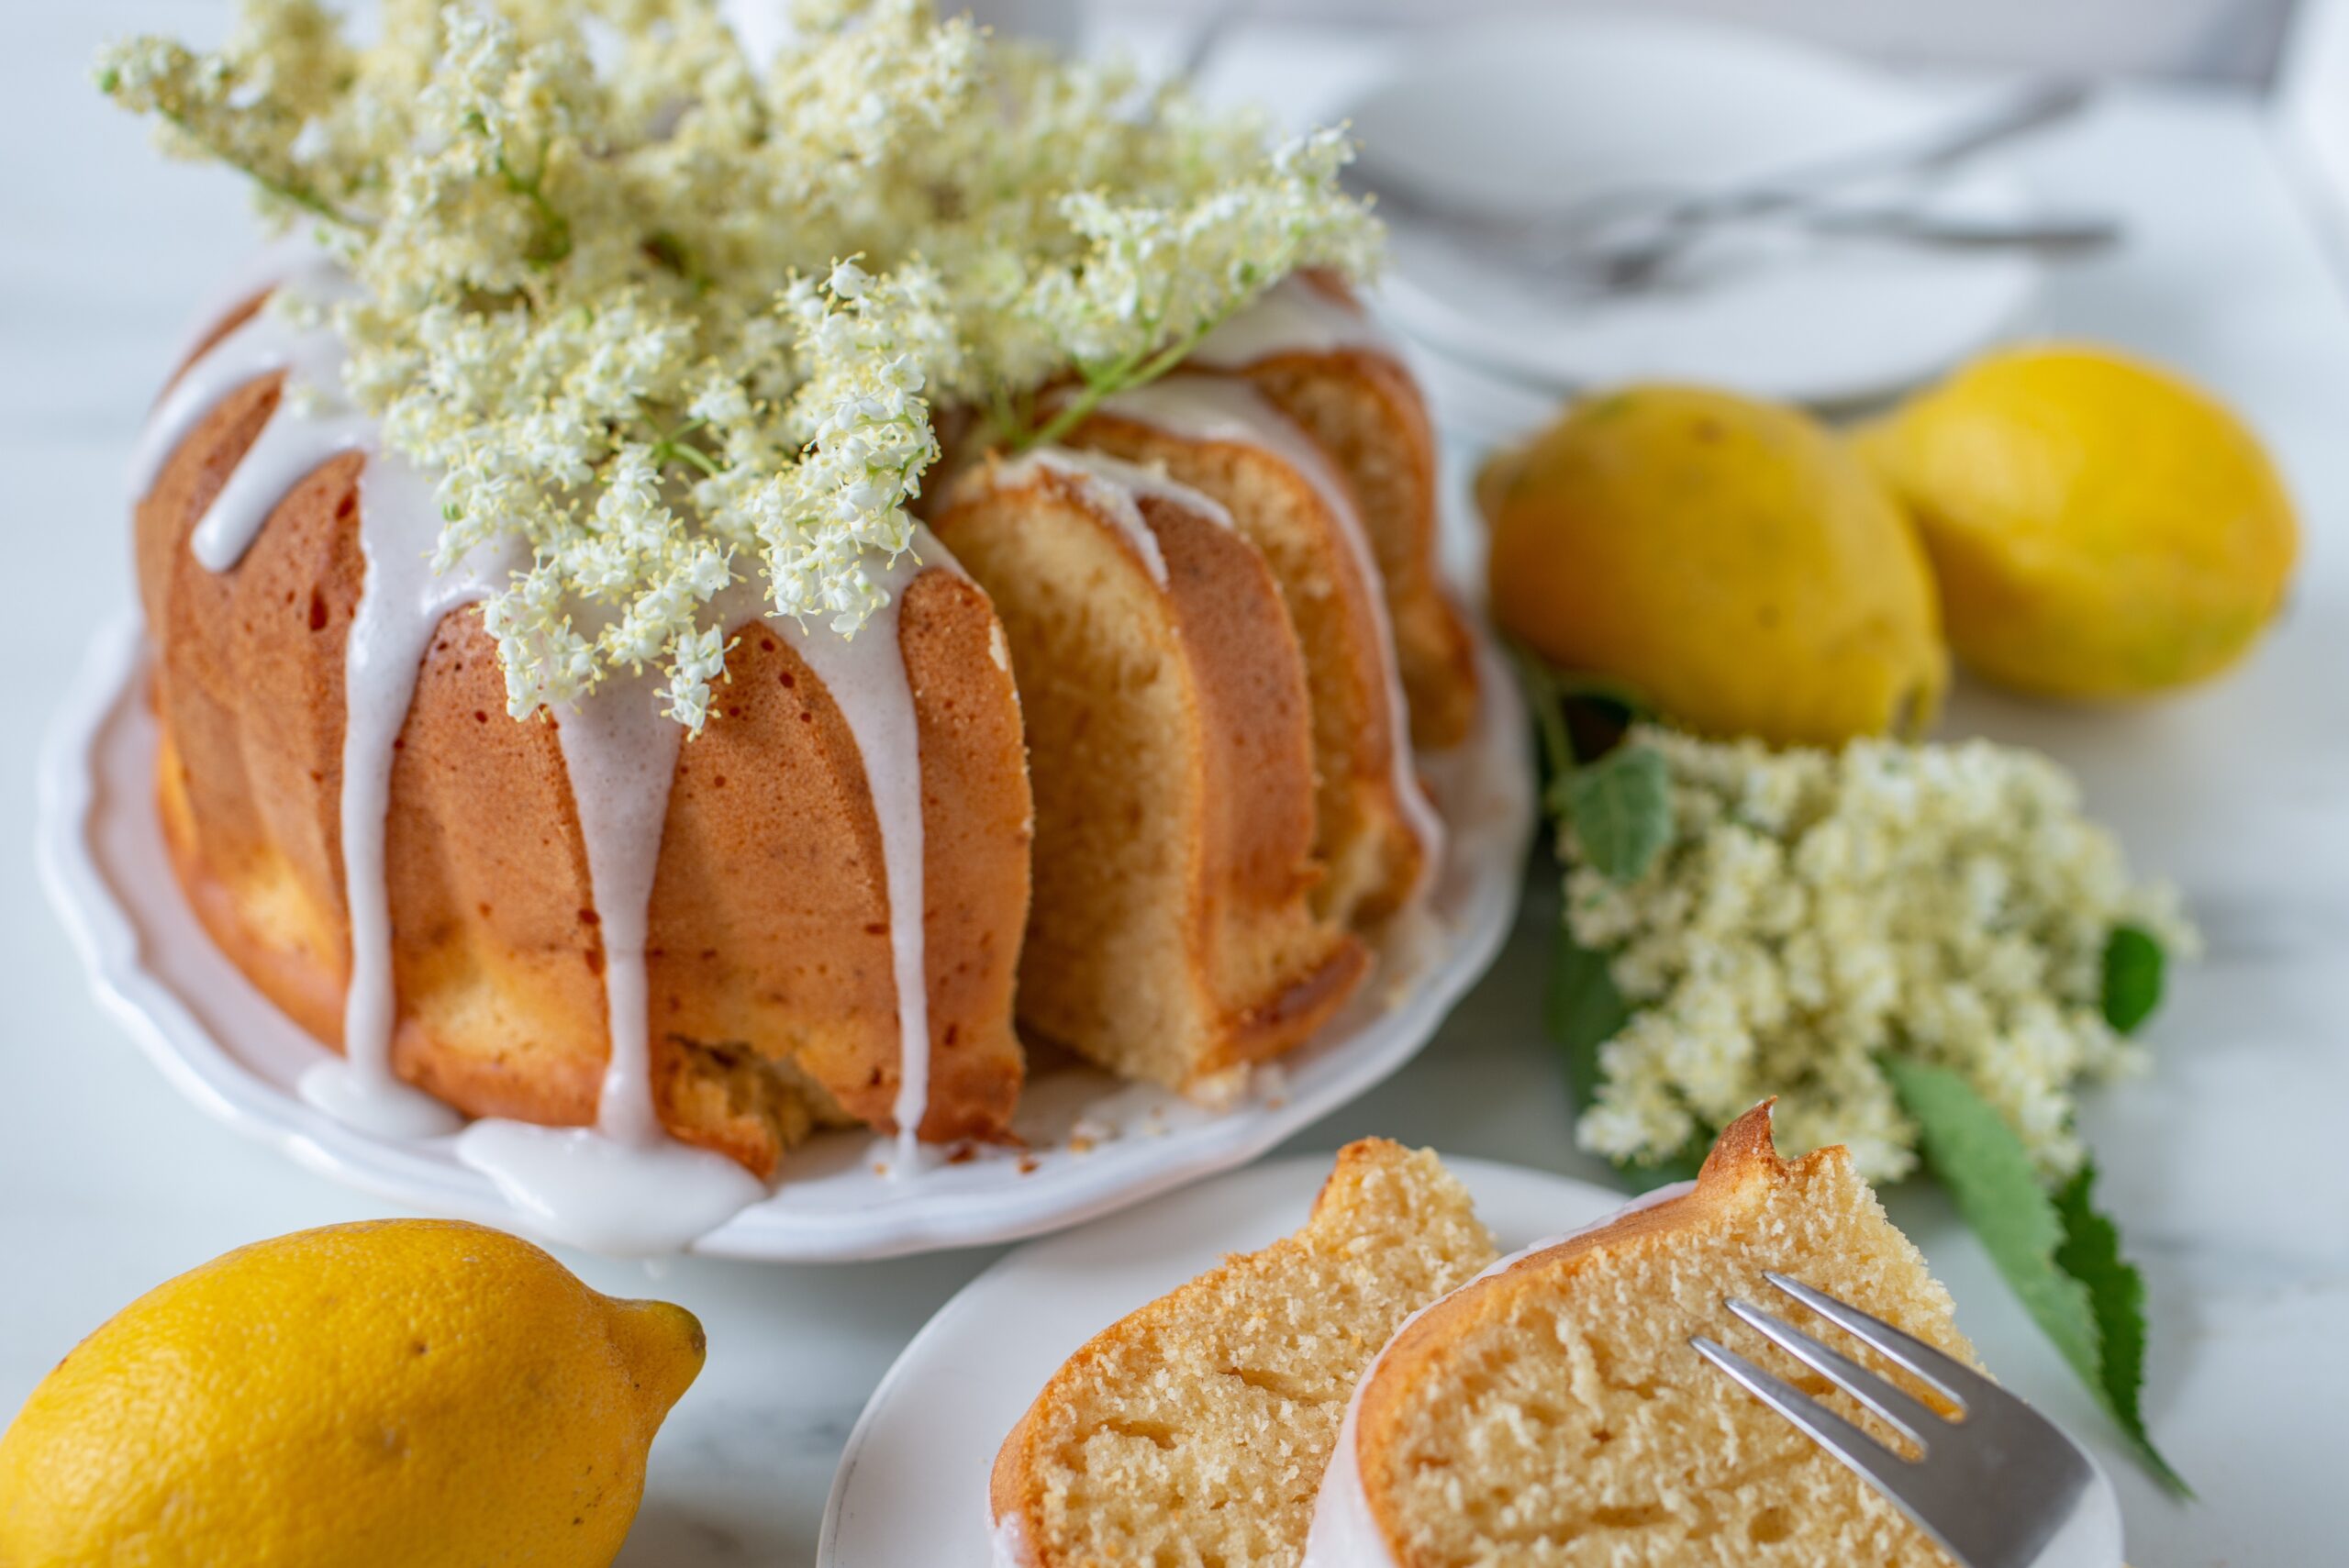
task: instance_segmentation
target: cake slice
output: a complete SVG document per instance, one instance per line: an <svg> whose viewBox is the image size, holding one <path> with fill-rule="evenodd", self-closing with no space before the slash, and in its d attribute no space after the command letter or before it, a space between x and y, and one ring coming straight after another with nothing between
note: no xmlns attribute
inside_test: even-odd
<svg viewBox="0 0 2349 1568"><path fill-rule="evenodd" d="M1302 656L1265 562L1213 502L1162 477L1095 454L1048 449L1009 463L989 461L963 476L933 527L989 596L1004 625L1029 742L1035 815L1030 913L1015 1000L1024 1027L1116 1071L1212 1101L1234 1091L1249 1066L1301 1042L1353 991L1369 964L1361 941L1311 907L1323 871L1313 855L1314 785L1309 710Z"/></svg>
<svg viewBox="0 0 2349 1568"><path fill-rule="evenodd" d="M1375 1352L1408 1316L1489 1263L1493 1247L1464 1191L1431 1153L1368 1139L1343 1149L1302 1230L1252 1254L1238 1255L1097 1334L1057 1371L1007 1440L994 1467L991 1494L997 1568L1115 1568L1142 1564L1214 1564L1220 1568L1293 1568L1300 1560L1314 1497L1351 1392Z"/></svg>
<svg viewBox="0 0 2349 1568"><path fill-rule="evenodd" d="M1186 362L1188 368L1242 375L1331 455L1357 496L1383 579L1416 743L1428 748L1446 748L1464 739L1475 725L1479 692L1474 649L1465 622L1443 585L1439 563L1436 445L1424 398L1392 345L1337 278L1308 271L1291 275L1208 336Z"/></svg>
<svg viewBox="0 0 2349 1568"><path fill-rule="evenodd" d="M1069 436L1070 444L1109 453L1163 473L1217 501L1265 558L1303 651L1311 707L1317 786L1315 850L1327 873L1315 895L1317 908L1339 923L1372 922L1401 906L1418 889L1438 849L1440 829L1418 780L1377 566L1348 484L1313 440L1243 379L1178 374L1114 396Z"/></svg>
<svg viewBox="0 0 2349 1568"><path fill-rule="evenodd" d="M1725 1311L1725 1296L1785 1307L1761 1276L1776 1269L1842 1298L1971 1363L1976 1358L1920 1254L1893 1226L1840 1145L1787 1162L1774 1151L1766 1101L1724 1130L1693 1186L1627 1211L1603 1225L1524 1254L1431 1307L1395 1338L1361 1385L1317 1507L1308 1558L1314 1568L1443 1568L1469 1564L1647 1564L1661 1568L1726 1563L1945 1565L1948 1560L1916 1526L1782 1418L1731 1384L1688 1344L1692 1334L1712 1335L1889 1440L1890 1430ZM1845 1349L1930 1401L1933 1395L1848 1341Z"/></svg>

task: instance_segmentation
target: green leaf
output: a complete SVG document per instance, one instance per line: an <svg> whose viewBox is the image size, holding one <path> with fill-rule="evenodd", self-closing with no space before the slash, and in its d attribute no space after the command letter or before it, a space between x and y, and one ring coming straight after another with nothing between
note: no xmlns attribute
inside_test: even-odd
<svg viewBox="0 0 2349 1568"><path fill-rule="evenodd" d="M1667 766L1662 754L1650 746L1624 745L1562 776L1559 795L1584 856L1600 873L1617 883L1631 883L1643 874L1671 839L1673 821Z"/></svg>
<svg viewBox="0 0 2349 1568"><path fill-rule="evenodd" d="M2191 1490L2155 1449L2143 1425L2140 1399L2146 1350L2145 1288L2140 1273L2122 1256L2118 1228L2110 1218L2093 1207L2092 1193L2097 1173L2090 1162L2057 1190L2054 1199L2065 1236L2055 1253L2056 1265L2085 1287L2098 1328L2100 1350L2099 1393L2143 1460L2166 1487L2181 1496L2192 1496Z"/></svg>
<svg viewBox="0 0 2349 1568"><path fill-rule="evenodd" d="M2107 940L2102 962L2102 1012L2112 1029L2124 1035L2133 1032L2158 1006L2164 988L2165 951L2152 934L2135 926L2124 925L2115 928Z"/></svg>
<svg viewBox="0 0 2349 1568"><path fill-rule="evenodd" d="M2027 1149L1999 1114L1954 1072L1895 1056L1883 1061L1906 1111L1918 1124L1925 1158L2026 1310L2108 1410L2150 1473L2180 1496L2192 1495L2154 1446L2138 1404L2145 1339L2143 1283L2120 1255L2117 1229L2088 1205L2088 1173L2074 1179L2059 1195L2043 1187Z"/></svg>
<svg viewBox="0 0 2349 1568"><path fill-rule="evenodd" d="M1579 1109L1587 1107L1596 1097L1599 1080L1598 1048L1628 1023L1631 1010L1613 982L1607 955L1581 946L1562 920L1555 943L1545 1003L1545 1019L1549 1032L1564 1051L1570 1086Z"/></svg>

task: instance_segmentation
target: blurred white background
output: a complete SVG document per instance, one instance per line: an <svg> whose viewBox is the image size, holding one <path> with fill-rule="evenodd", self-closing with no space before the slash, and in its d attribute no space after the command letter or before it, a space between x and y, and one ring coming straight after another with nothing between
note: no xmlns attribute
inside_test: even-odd
<svg viewBox="0 0 2349 1568"><path fill-rule="evenodd" d="M1781 30L1900 64L2043 67L2055 70L2266 83L2273 72L2295 0L1644 0L1631 8L1647 15L1692 15ZM1261 0L1250 12L1266 18L1396 28L1515 15L1550 16L1598 0ZM1101 11L1135 17L1171 18L1212 12L1215 0L1093 0Z"/></svg>

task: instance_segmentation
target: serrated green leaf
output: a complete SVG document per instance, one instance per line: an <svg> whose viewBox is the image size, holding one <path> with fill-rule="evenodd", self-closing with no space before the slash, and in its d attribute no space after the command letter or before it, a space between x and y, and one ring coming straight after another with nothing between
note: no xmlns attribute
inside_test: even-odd
<svg viewBox="0 0 2349 1568"><path fill-rule="evenodd" d="M2145 1289L2141 1273L2122 1255L2117 1225L2093 1206L2092 1193L2097 1173L2090 1162L2055 1192L2054 1201L2064 1229L2064 1240L2054 1254L2057 1266L2085 1287L2098 1329L2100 1351L2099 1382L2102 1399L2129 1437L2141 1457L2172 1492L2190 1498L2192 1491L2155 1449L2143 1421L2141 1397L2146 1346Z"/></svg>
<svg viewBox="0 0 2349 1568"><path fill-rule="evenodd" d="M1596 1095L1599 1080L1598 1048L1625 1026L1631 1011L1613 982L1607 955L1581 946L1563 920L1557 933L1545 1001L1545 1020L1550 1033L1564 1052L1570 1086L1578 1108L1586 1108Z"/></svg>
<svg viewBox="0 0 2349 1568"><path fill-rule="evenodd" d="M1625 745L1561 777L1565 815L1587 862L1611 880L1629 884L1643 874L1671 838L1673 824L1668 770L1662 753L1646 745Z"/></svg>
<svg viewBox="0 0 2349 1568"><path fill-rule="evenodd" d="M2144 1340L2142 1282L2120 1257L2117 1229L2087 1205L2087 1189L2078 1179L2066 1192L2076 1214L2042 1185L2027 1149L1999 1114L1954 1072L1895 1056L1883 1061L1906 1111L1918 1124L1923 1155L2026 1310L2111 1416L2147 1467L2165 1485L2187 1496L2183 1482L2156 1451L2143 1424L2138 1399Z"/></svg>
<svg viewBox="0 0 2349 1568"><path fill-rule="evenodd" d="M2164 989L2165 951L2155 938L2139 927L2124 925L2116 928L2108 939L2102 960L2102 1012L2112 1029L2124 1035L2133 1032L2158 1006Z"/></svg>

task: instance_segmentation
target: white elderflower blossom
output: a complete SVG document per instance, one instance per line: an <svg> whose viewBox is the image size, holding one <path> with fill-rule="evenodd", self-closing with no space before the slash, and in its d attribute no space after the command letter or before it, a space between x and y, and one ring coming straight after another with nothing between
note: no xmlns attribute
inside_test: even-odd
<svg viewBox="0 0 2349 1568"><path fill-rule="evenodd" d="M1579 945L1607 954L1615 986L1637 1011L1599 1051L1600 1084L1577 1129L1584 1147L1617 1161L1664 1161L1772 1093L1787 1147L1845 1143L1871 1180L1897 1180L1915 1165L1914 1135L1876 1059L1896 1051L1959 1071L2003 1115L2050 1173L2072 1170L2083 1155L2073 1129L2073 1085L2132 1070L2142 1051L2111 1029L2101 1013L2102 954L2116 926L2139 926L2180 958L2199 946L2169 888L2132 884L2115 840L2081 815L2076 784L2043 756L1979 741L1946 747L1857 740L1838 752L1704 740L1645 728L1632 738L1661 751L1670 771L1675 837L1644 877L1626 886L1579 865L1566 878L1566 921Z"/></svg>
<svg viewBox="0 0 2349 1568"><path fill-rule="evenodd" d="M713 600L737 576L755 572L774 610L851 634L885 603L886 565L913 541L909 505L939 450L930 411L944 403L985 410L1009 441L1041 439L1036 394L1075 370L1079 394L1050 406L1064 421L1111 390L1161 374L1216 323L1298 266L1362 276L1377 255L1377 228L1335 180L1346 144L1328 132L1282 145L1259 120L1207 114L1177 88L1143 89L1123 66L1065 62L933 14L927 0L834 0L801 6L798 39L774 61L748 61L712 0L386 0L377 43L359 49L316 0L248 0L242 23L217 54L138 39L101 55L99 84L121 104L163 120L173 150L226 161L253 177L269 217L307 224L352 276L351 297L316 303L346 341L345 389L400 452L440 475L441 569L481 546L517 542L531 563L486 606L516 715L579 697L616 669L662 668L673 713L697 728L726 656Z"/></svg>

